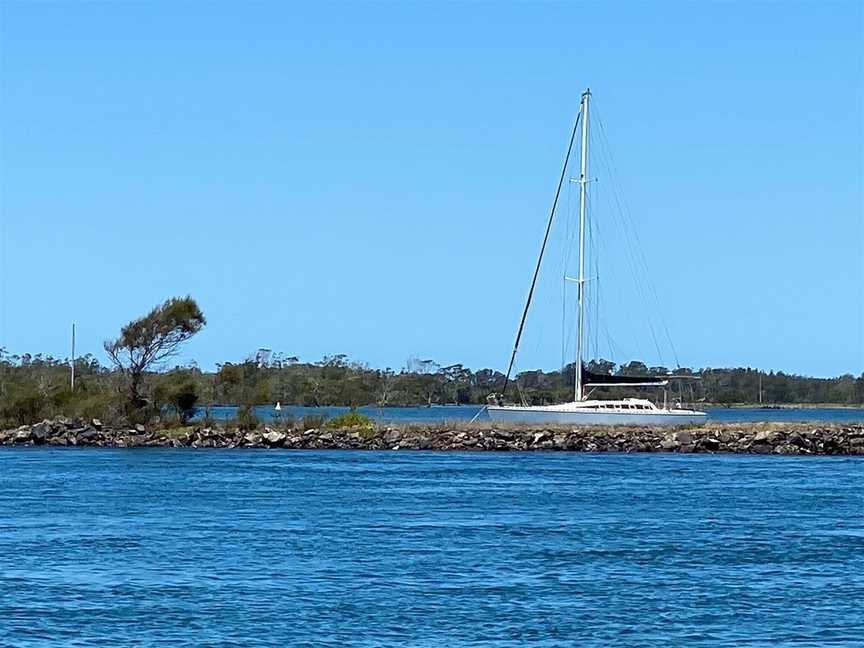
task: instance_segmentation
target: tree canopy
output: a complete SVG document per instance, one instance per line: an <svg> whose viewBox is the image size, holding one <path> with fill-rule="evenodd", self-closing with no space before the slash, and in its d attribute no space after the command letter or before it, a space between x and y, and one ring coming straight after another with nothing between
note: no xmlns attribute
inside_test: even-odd
<svg viewBox="0 0 864 648"><path fill-rule="evenodd" d="M142 375L146 372L152 370L177 353L181 345L201 330L206 323L206 319L194 299L188 296L171 298L154 308L146 315L130 322L123 327L118 338L106 341L103 347L116 368L128 378L129 400L131 406L140 407L144 402L141 390Z"/></svg>

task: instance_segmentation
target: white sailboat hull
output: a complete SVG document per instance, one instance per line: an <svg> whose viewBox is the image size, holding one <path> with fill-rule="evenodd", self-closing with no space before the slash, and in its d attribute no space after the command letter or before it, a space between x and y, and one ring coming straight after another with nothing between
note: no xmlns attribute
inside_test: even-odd
<svg viewBox="0 0 864 648"><path fill-rule="evenodd" d="M518 407L514 406L491 406L487 408L491 421L530 424L593 425L681 426L705 423L707 416L704 412L682 409L601 409L593 407L580 407L581 403L571 403L563 405Z"/></svg>

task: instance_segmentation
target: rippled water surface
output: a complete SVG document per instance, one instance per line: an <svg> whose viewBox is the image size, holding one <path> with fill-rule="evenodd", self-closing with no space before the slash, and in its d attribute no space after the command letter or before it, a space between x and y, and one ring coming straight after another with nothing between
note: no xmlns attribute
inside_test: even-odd
<svg viewBox="0 0 864 648"><path fill-rule="evenodd" d="M287 646L292 645L689 646L864 645L864 460L849 458L711 456L304 451L0 448L0 646Z"/></svg>

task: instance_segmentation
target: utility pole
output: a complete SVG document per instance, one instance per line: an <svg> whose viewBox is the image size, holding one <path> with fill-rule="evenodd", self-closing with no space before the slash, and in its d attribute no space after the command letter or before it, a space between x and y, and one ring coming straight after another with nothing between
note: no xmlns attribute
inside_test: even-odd
<svg viewBox="0 0 864 648"><path fill-rule="evenodd" d="M70 363L71 367L71 391L75 392L74 391L75 385L75 324L73 321L71 329L71 359Z"/></svg>

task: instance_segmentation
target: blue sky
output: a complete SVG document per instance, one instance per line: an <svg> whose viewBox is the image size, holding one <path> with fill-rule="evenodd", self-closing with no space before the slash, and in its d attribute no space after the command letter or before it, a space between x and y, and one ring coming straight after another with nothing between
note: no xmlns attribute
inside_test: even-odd
<svg viewBox="0 0 864 648"><path fill-rule="evenodd" d="M310 361L337 352L376 366L401 367L410 356L505 369L580 92L591 86L663 314L682 366L745 365L817 375L864 372L864 245L862 235L862 9L859 3L326 3L5 2L0 5L0 344L11 350L66 355L69 322L77 321L80 351L101 354L101 342L168 295L191 294L199 301L210 323L183 353L203 365L244 358L263 345ZM560 289L553 271L530 318L519 369L557 366L562 357ZM636 305L611 285L600 261L602 286L620 298L599 301L623 362L643 348L646 361L674 364L669 356L653 357ZM615 230L597 209L597 224L608 239L607 267L617 271ZM598 192L611 185L597 170Z"/></svg>

